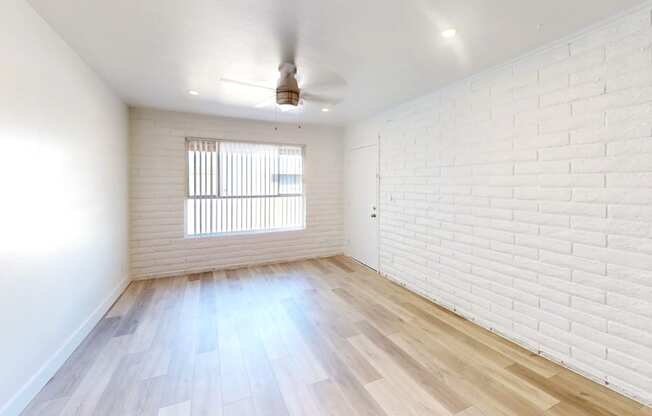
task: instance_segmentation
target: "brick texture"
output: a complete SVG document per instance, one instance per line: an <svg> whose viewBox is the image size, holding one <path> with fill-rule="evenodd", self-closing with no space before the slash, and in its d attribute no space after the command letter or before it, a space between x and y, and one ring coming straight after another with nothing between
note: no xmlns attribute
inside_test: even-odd
<svg viewBox="0 0 652 416"><path fill-rule="evenodd" d="M343 133L340 129L314 126L279 125L276 131L275 124L135 108L130 110L130 154L130 261L132 278L158 277L189 272L336 254L343 252L343 175L341 158ZM184 238L185 168L185 140L188 136L283 143L306 144L305 187L307 207L307 228L301 231L248 234L218 237Z"/></svg>
<svg viewBox="0 0 652 416"><path fill-rule="evenodd" d="M348 141L355 144L380 135L380 272L446 307L529 348L647 404L652 403L652 139L652 35L650 6L574 37L395 108L348 128Z"/></svg>

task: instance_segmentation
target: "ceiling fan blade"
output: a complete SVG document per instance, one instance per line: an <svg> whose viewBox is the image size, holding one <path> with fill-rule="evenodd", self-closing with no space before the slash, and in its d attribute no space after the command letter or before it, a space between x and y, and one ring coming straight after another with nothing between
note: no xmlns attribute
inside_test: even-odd
<svg viewBox="0 0 652 416"><path fill-rule="evenodd" d="M262 108L270 106L275 104L275 96L270 96L265 100L259 103L254 106L256 108Z"/></svg>
<svg viewBox="0 0 652 416"><path fill-rule="evenodd" d="M221 82L234 84L244 86L255 88L264 89L268 90L273 91L276 89L274 88L257 84L233 79L225 78L221 78L220 80Z"/></svg>
<svg viewBox="0 0 652 416"><path fill-rule="evenodd" d="M310 82L306 83L301 87L303 88L317 94L319 93L342 94L344 93L347 87L347 82L341 79L334 78L318 82Z"/></svg>
<svg viewBox="0 0 652 416"><path fill-rule="evenodd" d="M337 105L341 100L341 98L334 97L325 95L314 94L305 92L302 92L302 98L310 102L315 103L331 105Z"/></svg>

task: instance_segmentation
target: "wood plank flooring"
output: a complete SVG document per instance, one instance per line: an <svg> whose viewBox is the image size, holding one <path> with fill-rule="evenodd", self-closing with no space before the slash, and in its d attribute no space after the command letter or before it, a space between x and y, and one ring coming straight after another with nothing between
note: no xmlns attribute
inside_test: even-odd
<svg viewBox="0 0 652 416"><path fill-rule="evenodd" d="M399 287L343 256L268 266L133 282L84 342L30 404L22 415L57 416L85 415L104 416L231 416L360 415L414 416L427 415L456 416L652 416L650 409L547 361Z"/></svg>

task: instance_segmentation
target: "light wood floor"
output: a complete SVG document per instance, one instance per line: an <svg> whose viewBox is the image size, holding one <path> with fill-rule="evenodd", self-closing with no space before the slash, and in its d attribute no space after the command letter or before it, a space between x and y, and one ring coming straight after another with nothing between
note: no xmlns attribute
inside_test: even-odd
<svg viewBox="0 0 652 416"><path fill-rule="evenodd" d="M491 416L495 415L606 416L652 416L651 410L570 372L460 318L383 279L343 257L134 282L53 379L42 390L23 415L109 415L113 416L142 415L178 416L197 415L311 415L428 415Z"/></svg>

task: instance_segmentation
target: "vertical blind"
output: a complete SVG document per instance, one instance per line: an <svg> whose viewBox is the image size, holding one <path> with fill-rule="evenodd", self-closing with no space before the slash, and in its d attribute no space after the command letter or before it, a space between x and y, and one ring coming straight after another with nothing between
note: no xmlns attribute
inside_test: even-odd
<svg viewBox="0 0 652 416"><path fill-rule="evenodd" d="M305 224L305 204L303 192L303 148L298 146L266 144L198 139L186 139L187 167L187 179L186 233L190 236L195 236L253 231L267 231L303 228Z"/></svg>

